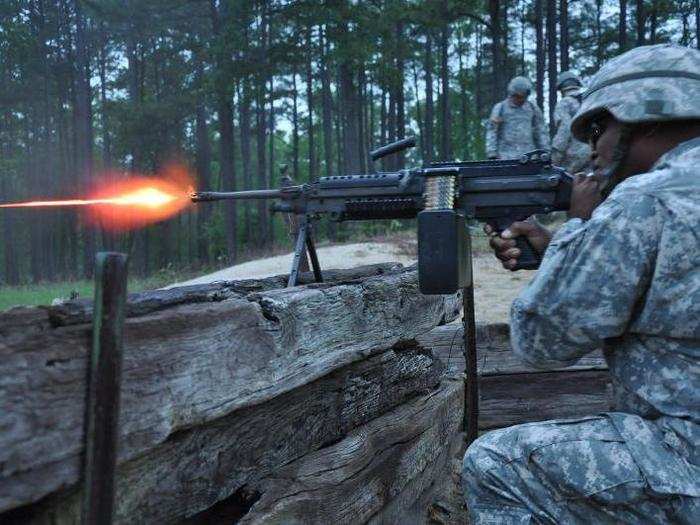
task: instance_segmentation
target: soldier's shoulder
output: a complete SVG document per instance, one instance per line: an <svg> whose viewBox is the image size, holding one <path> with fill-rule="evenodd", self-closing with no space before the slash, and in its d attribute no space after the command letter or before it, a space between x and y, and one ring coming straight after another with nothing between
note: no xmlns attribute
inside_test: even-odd
<svg viewBox="0 0 700 525"><path fill-rule="evenodd" d="M494 116L498 117L503 111L504 101L500 101L495 103L492 107L491 113L492 117Z"/></svg>
<svg viewBox="0 0 700 525"><path fill-rule="evenodd" d="M575 97L570 95L565 95L557 104L558 106L569 109L575 109L577 110L580 105L579 99Z"/></svg>
<svg viewBox="0 0 700 525"><path fill-rule="evenodd" d="M694 198L700 201L700 179L697 175L697 167L700 162L700 137L678 146L659 159L650 172L631 177L624 181L616 188L616 192L625 195L629 194L646 195L664 200L679 198Z"/></svg>

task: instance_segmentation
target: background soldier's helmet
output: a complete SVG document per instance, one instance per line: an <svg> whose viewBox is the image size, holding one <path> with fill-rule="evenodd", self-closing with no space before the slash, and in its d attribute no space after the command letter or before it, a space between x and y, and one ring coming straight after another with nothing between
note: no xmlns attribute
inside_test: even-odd
<svg viewBox="0 0 700 525"><path fill-rule="evenodd" d="M560 73L557 78L557 84L556 86L559 90L571 87L578 87L582 86L581 81L577 75L572 72L567 70Z"/></svg>
<svg viewBox="0 0 700 525"><path fill-rule="evenodd" d="M588 89L584 92L581 105L572 122L571 131L577 139L585 141L592 121L607 110L615 119L626 124L680 120L700 119L700 50L668 44L636 47L606 63L593 78Z"/></svg>
<svg viewBox="0 0 700 525"><path fill-rule="evenodd" d="M525 77L519 76L514 78L509 82L507 90L508 95L512 95L516 94L528 97L532 89L532 85L529 79Z"/></svg>

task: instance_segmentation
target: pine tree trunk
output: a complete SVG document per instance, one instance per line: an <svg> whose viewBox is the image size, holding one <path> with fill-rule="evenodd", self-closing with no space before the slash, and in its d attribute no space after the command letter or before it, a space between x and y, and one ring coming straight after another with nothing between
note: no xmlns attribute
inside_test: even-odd
<svg viewBox="0 0 700 525"><path fill-rule="evenodd" d="M336 149L337 156L336 161L338 168L338 175L344 175L348 174L344 167L343 150L342 144L344 144L343 139L342 110L340 107L340 100L338 100L338 106L336 106L335 119L336 144L339 146Z"/></svg>
<svg viewBox="0 0 700 525"><path fill-rule="evenodd" d="M595 12L595 28L596 44L595 48L596 60L596 68L601 68L603 61L603 40L602 17L602 12L603 0L595 0L596 9Z"/></svg>
<svg viewBox="0 0 700 525"><path fill-rule="evenodd" d="M441 49L441 114L441 135L440 152L441 160L450 160L452 157L452 148L451 131L452 127L450 105L449 72L448 51L450 34L449 27L446 23L442 28Z"/></svg>
<svg viewBox="0 0 700 525"><path fill-rule="evenodd" d="M459 128L462 139L460 142L460 150L457 156L462 158L466 158L468 153L467 150L470 141L469 131L468 108L468 91L466 78L467 72L465 63L467 54L464 49L465 44L460 33L457 44L459 72L458 74L459 84L460 114L461 118Z"/></svg>
<svg viewBox="0 0 700 525"><path fill-rule="evenodd" d="M700 0L695 0L695 46L700 50Z"/></svg>
<svg viewBox="0 0 700 525"><path fill-rule="evenodd" d="M395 67L397 77L395 86L396 106L396 140L402 140L405 136L406 127L405 104L405 69L404 46L400 44L395 48L397 49ZM402 22L396 23L395 32L396 42L400 43L404 41L404 26ZM395 165L396 169L403 169L405 166L405 155L402 153L395 155L396 159Z"/></svg>
<svg viewBox="0 0 700 525"><path fill-rule="evenodd" d="M331 90L331 83L329 59L329 46L326 27L320 34L320 46L321 58L320 63L321 71L322 95L321 93L322 110L323 146L325 167L324 174L330 176L336 174L333 164L333 102ZM337 239L337 223L329 220L327 229L328 235L331 240ZM340 166L339 164L336 171L340 171Z"/></svg>
<svg viewBox="0 0 700 525"><path fill-rule="evenodd" d="M700 0L695 0L695 11L696 33L696 46L700 51Z"/></svg>
<svg viewBox="0 0 700 525"><path fill-rule="evenodd" d="M362 173L367 173L367 154L365 136L366 125L365 116L365 102L366 80L366 72L363 66L358 70L358 89L356 101L356 115L358 130L358 150L359 168Z"/></svg>
<svg viewBox="0 0 700 525"><path fill-rule="evenodd" d="M3 235L4 275L4 285L18 285L20 280L20 275L17 257L16 230L16 214L3 212L0 216L0 223ZM11 109L5 106L2 110L2 126L0 133L6 135L6 142L0 142L0 151L5 159L13 158L15 139L15 133L12 127ZM0 178L0 202L10 201L16 195L9 174L3 174ZM1 91L7 93L6 81L10 76L10 64L8 63L2 77Z"/></svg>
<svg viewBox="0 0 700 525"><path fill-rule="evenodd" d="M366 172L373 172L373 162L370 156L370 152L372 148L372 120L373 116L372 111L372 79L365 75L363 83L362 112L364 123L362 144L363 160L363 167Z"/></svg>
<svg viewBox="0 0 700 525"><path fill-rule="evenodd" d="M475 114L480 120L485 113L485 105L483 102L482 87L483 51L483 35L481 26L477 26L476 43L476 54L474 95L475 103Z"/></svg>
<svg viewBox="0 0 700 525"><path fill-rule="evenodd" d="M387 98L388 94L386 88L382 86L381 90L380 119L380 146L386 144L388 141L388 121L389 117L387 105ZM388 171L387 157L383 157L380 161L382 171Z"/></svg>
<svg viewBox="0 0 700 525"><path fill-rule="evenodd" d="M343 118L343 159L344 169L346 174L354 174L359 173L361 169L359 157L358 131L357 106L357 97L356 88L353 77L352 66L347 62L342 62L339 67L340 87L340 105Z"/></svg>
<svg viewBox="0 0 700 525"><path fill-rule="evenodd" d="M526 54L526 45L525 43L526 39L527 21L527 12L526 7L521 7L520 19L521 25L521 30L520 34L521 38L520 74L522 76L527 76L527 70L525 54Z"/></svg>
<svg viewBox="0 0 700 525"><path fill-rule="evenodd" d="M504 91L503 64L503 53L500 8L500 0L489 0L488 6L491 28L492 50L492 76L493 80L492 103L501 97Z"/></svg>
<svg viewBox="0 0 700 525"><path fill-rule="evenodd" d="M334 173L332 157L333 149L333 142L332 138L333 128L333 105L331 89L331 84L328 60L328 41L325 32L322 34L321 51L321 70L322 92L322 115L323 141L325 168L325 175L330 177Z"/></svg>
<svg viewBox="0 0 700 525"><path fill-rule="evenodd" d="M560 11L559 9L560 17L560 65L561 71L569 70L570 66L569 61L569 36L568 13L568 0L560 0Z"/></svg>
<svg viewBox="0 0 700 525"><path fill-rule="evenodd" d="M392 79L388 91L388 112L387 117L388 121L387 124L388 142L392 142L396 141L396 130L397 126L396 109L396 89L394 81ZM386 157L387 169L392 171L396 169L396 158L393 154Z"/></svg>
<svg viewBox="0 0 700 525"><path fill-rule="evenodd" d="M618 38L618 42L619 52L624 52L627 48L627 0L619 0L619 17Z"/></svg>
<svg viewBox="0 0 700 525"><path fill-rule="evenodd" d="M3 239L4 271L4 276L1 282L7 285L15 285L19 284L19 271L16 254L16 240L15 231L16 225L14 213L2 213L0 217L2 227ZM11 200L12 193L9 178L10 177L4 176L0 178L0 201L6 201ZM3 147L3 153L6 158L10 158L10 153Z"/></svg>
<svg viewBox="0 0 700 525"><path fill-rule="evenodd" d="M509 38L510 36L509 31L508 8L508 1L505 1L502 6L502 27L503 63L503 68L506 78L512 78L513 74L509 50Z"/></svg>
<svg viewBox="0 0 700 525"><path fill-rule="evenodd" d="M418 74L417 61L413 60L412 63L412 70L413 88L415 99L415 112L419 133L421 155L422 159L425 159L425 145L424 141L425 133L425 128L423 118L423 113L419 96L419 78Z"/></svg>
<svg viewBox="0 0 700 525"><path fill-rule="evenodd" d="M368 99L369 107L369 120L368 124L369 128L368 133L368 144L369 150L375 149L376 143L376 111L374 83L370 81L369 88L369 101Z"/></svg>
<svg viewBox="0 0 700 525"><path fill-rule="evenodd" d="M255 106L256 126L257 177L257 185L259 189L265 189L267 181L266 146L266 126L265 103L265 80L258 76L256 84L256 102ZM267 244L268 238L266 229L267 221L267 203L260 199L257 203L257 218L255 235L263 245Z"/></svg>
<svg viewBox="0 0 700 525"><path fill-rule="evenodd" d="M535 11L534 15L535 19L536 43L536 98L538 107L544 110L544 88L545 66L546 61L545 57L545 53L543 19L543 0L535 0Z"/></svg>
<svg viewBox="0 0 700 525"><path fill-rule="evenodd" d="M297 74L297 67L295 63L293 67L292 76L292 168L292 176L295 181L299 181L299 122L298 99Z"/></svg>
<svg viewBox="0 0 700 525"><path fill-rule="evenodd" d="M267 188L266 132L267 128L267 122L265 108L265 99L267 78L262 70L256 73L256 140L258 177L258 188L263 189ZM258 218L256 234L262 245L268 245L270 238L267 230L268 220L268 203L260 199L257 203L257 214ZM261 16L259 42L259 48L261 60L267 60L268 28L268 3L264 2L261 5L262 11ZM259 69L265 70L265 66Z"/></svg>
<svg viewBox="0 0 700 525"><path fill-rule="evenodd" d="M196 81L197 87L195 125L196 151L195 162L198 182L198 186L206 190L211 189L211 148L209 140L207 121L207 115L204 97L203 75L204 67L201 56L199 57L196 72ZM210 263L209 242L206 233L206 228L211 218L211 206L203 206L198 209L197 220L197 260Z"/></svg>
<svg viewBox="0 0 700 525"><path fill-rule="evenodd" d="M425 56L425 96L426 100L425 107L425 123L424 128L425 132L424 143L425 144L424 161L428 163L432 162L434 154L434 92L433 79L432 34L428 33L426 37Z"/></svg>
<svg viewBox="0 0 700 525"><path fill-rule="evenodd" d="M644 8L644 0L636 0L636 11L635 15L636 23L636 45L639 46L645 45L645 30L646 14Z"/></svg>
<svg viewBox="0 0 700 525"><path fill-rule="evenodd" d="M556 22L557 18L556 5L556 0L548 0L547 5L547 39L548 61L548 75L549 79L548 86L548 98L550 126L550 135L553 135L554 129L553 120L554 110L556 105L557 99L556 79L557 75L557 45Z"/></svg>
<svg viewBox="0 0 700 525"><path fill-rule="evenodd" d="M268 117L269 126L268 130L269 140L268 144L269 164L267 185L268 189L274 187L275 177L274 173L276 168L275 163L275 149L274 145L275 141L275 118L274 95L274 86L272 76L269 76L269 112ZM268 218L267 229L270 243L274 245L274 219L273 214L268 212Z"/></svg>
<svg viewBox="0 0 700 525"><path fill-rule="evenodd" d="M239 126L243 175L243 183L244 189L249 190L253 189L253 183L251 153L251 136L252 132L251 121L251 107L252 103L250 89L250 80L247 78L243 78L240 83L239 106ZM243 202L244 228L246 235L246 242L250 242L254 238L253 231L253 225L251 209L251 203L247 200Z"/></svg>
<svg viewBox="0 0 700 525"><path fill-rule="evenodd" d="M232 94L225 74L227 57L221 45L217 54L217 77L216 88L219 135L221 186L223 191L234 191L236 187L235 179L234 144ZM224 201L224 212L225 234L227 253L229 262L235 261L237 257L236 224L236 210L235 201ZM221 3L221 13L217 8L215 0L210 0L211 15L213 32L216 38L222 40L221 21L227 19L228 15L225 9L226 3Z"/></svg>
<svg viewBox="0 0 700 525"><path fill-rule="evenodd" d="M313 29L311 25L307 26L306 39L306 90L308 115L307 120L308 150L308 180L312 181L317 178L314 127L313 115L314 109L313 82L312 56L313 42Z"/></svg>
<svg viewBox="0 0 700 525"><path fill-rule="evenodd" d="M81 4L78 0L74 0L74 8L76 24L76 99L75 116L77 157L78 161L77 166L83 182L82 187L85 192L91 183L93 166L91 104L90 71L85 24ZM92 275L94 263L95 241L93 232L86 227L83 231L83 276L89 279Z"/></svg>

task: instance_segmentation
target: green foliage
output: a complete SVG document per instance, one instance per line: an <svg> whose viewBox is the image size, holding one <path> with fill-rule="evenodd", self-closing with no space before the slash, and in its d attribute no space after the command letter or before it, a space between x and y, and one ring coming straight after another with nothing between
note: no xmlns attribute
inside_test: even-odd
<svg viewBox="0 0 700 525"><path fill-rule="evenodd" d="M231 152L237 189L259 188L279 184L279 166L299 160L298 182L308 182L313 157L317 175L344 173L346 165L374 169L367 163L367 152L389 137L418 134L422 145L406 155L406 166L421 164L426 142L433 143L433 157L445 145L455 158L466 160L484 157L483 121L493 102L503 96L495 90L488 2L473 0L331 0L218 0L214 2L185 0L90 0L85 2L8 0L0 3L0 199L7 201L46 196L79 196L105 165L151 173L175 155L197 168L196 178L214 190L223 188L222 105L230 104L233 111ZM269 252L289 245L287 230L279 216L264 225L255 204L237 206L235 232L228 232L222 205L149 228L147 234L132 235L130 243L120 238L117 248L131 250L134 274L228 262L227 238L235 237L239 255ZM0 247L0 283L10 281L10 269L17 270L19 282L80 277L89 267L91 234L73 211L49 214L0 214L0 230L6 238ZM619 53L617 0L569 0L570 57L573 69L588 76L604 61ZM534 77L534 15L531 0L499 2L507 44L504 76L522 72ZM696 44L693 0L646 2L645 41ZM410 223L395 221L339 226L337 239L405 230ZM80 114L81 81L90 83L88 106L92 112L86 118ZM633 2L628 2L628 43L633 46L637 29ZM299 130L297 149L292 140L292 97L296 94ZM80 151L79 137L87 131L90 152ZM317 229L323 239L337 231L323 223ZM427 63L432 74L433 92L426 93ZM275 109L273 132L269 130L271 104ZM250 129L243 129L245 109L250 117ZM249 157L244 158L244 140L249 138ZM80 54L85 52L88 69L81 67ZM427 122L429 97L432 101L432 118ZM84 27L84 47L79 37L78 27ZM275 163L270 170L270 139ZM443 133L442 122L450 120L450 127ZM402 103L405 129L399 123ZM448 99L445 113L440 102ZM204 121L203 135L196 133Z"/></svg>

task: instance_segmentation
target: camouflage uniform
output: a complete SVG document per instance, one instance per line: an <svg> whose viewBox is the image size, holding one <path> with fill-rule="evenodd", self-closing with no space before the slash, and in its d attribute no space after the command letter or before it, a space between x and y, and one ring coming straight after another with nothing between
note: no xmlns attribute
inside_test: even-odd
<svg viewBox="0 0 700 525"><path fill-rule="evenodd" d="M696 258L700 220L700 137L681 144L661 157L649 173L634 176L620 183L587 221L572 218L556 234L546 252L537 276L513 304L511 325L513 349L529 363L539 366L570 364L595 348L602 348L612 376L617 411L585 418L520 425L484 435L469 448L464 460L464 488L473 523L700 523L700 264ZM585 121L605 108L624 124L677 118L700 119L700 52L664 45L632 50L602 68L591 87L573 124L574 133L583 138L587 125ZM656 89L663 75L664 93ZM675 98L678 89L686 96Z"/></svg>
<svg viewBox="0 0 700 525"><path fill-rule="evenodd" d="M590 148L587 143L578 140L572 136L570 127L572 119L577 112L581 104L581 82L574 74L568 71L564 71L558 76L557 87L562 93L563 97L557 104L554 112L555 134L552 140L551 154L553 163L566 169L573 174L583 171L588 171L590 162Z"/></svg>
<svg viewBox="0 0 700 525"><path fill-rule="evenodd" d="M524 153L540 148L549 149L549 140L545 129L543 116L541 110L534 104L527 99L522 106L515 105L509 97L494 105L486 127L486 149L488 158L518 158ZM518 90L519 84L530 85L528 80L523 77L515 77L509 85L509 94L518 93L529 96L529 88L525 93Z"/></svg>

